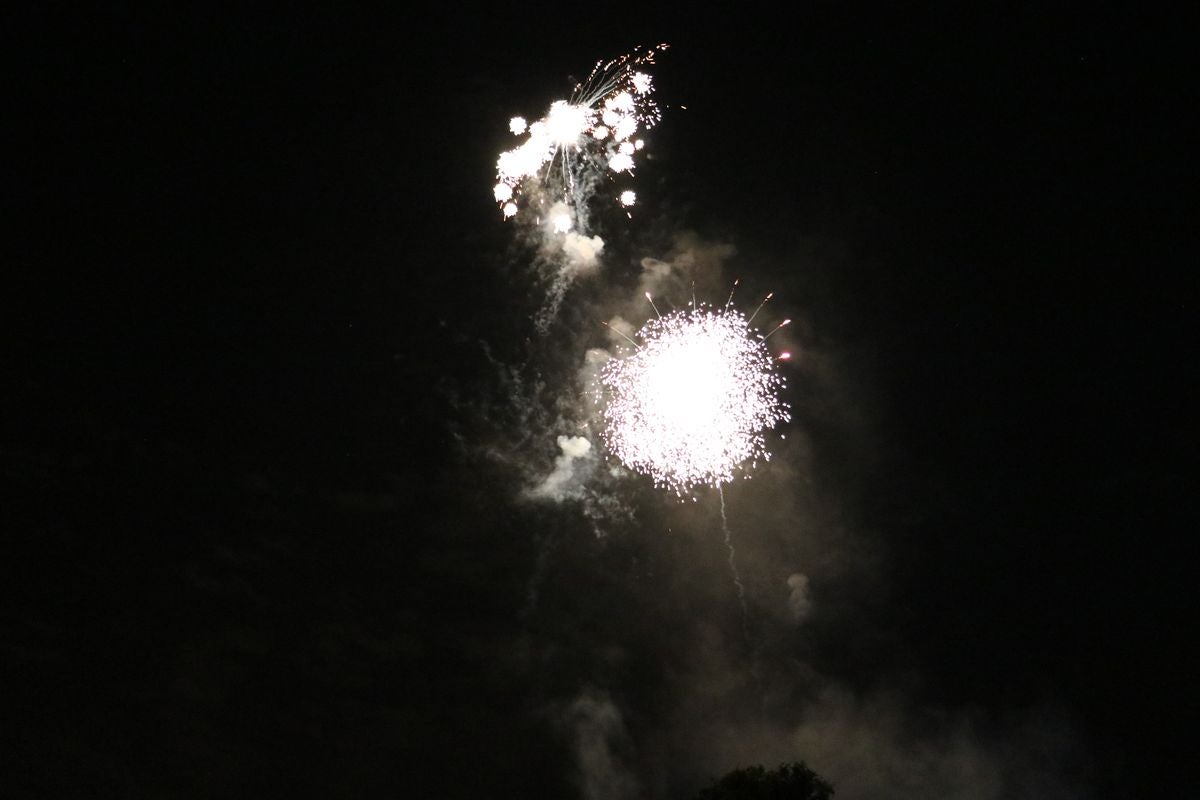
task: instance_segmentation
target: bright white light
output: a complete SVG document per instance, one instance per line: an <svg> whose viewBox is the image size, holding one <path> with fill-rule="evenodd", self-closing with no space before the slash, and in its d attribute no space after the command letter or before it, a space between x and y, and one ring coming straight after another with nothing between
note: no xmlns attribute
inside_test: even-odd
<svg viewBox="0 0 1200 800"><path fill-rule="evenodd" d="M616 94L607 99L604 104L605 108L624 113L632 113L634 109L634 98L629 92L625 91Z"/></svg>
<svg viewBox="0 0 1200 800"><path fill-rule="evenodd" d="M619 153L612 156L609 160L609 168L615 172L622 172L632 170L634 164L631 156L621 153Z"/></svg>
<svg viewBox="0 0 1200 800"><path fill-rule="evenodd" d="M552 104L546 121L547 131L552 141L559 146L572 145L576 143L580 137L590 126L591 110L585 107L571 104L564 101L557 101Z"/></svg>
<svg viewBox="0 0 1200 800"><path fill-rule="evenodd" d="M498 172L501 182L513 187L523 179L536 175L541 166L545 162L548 153L552 152L551 146L547 139L540 137L535 138L531 136L530 140L520 147L502 154L498 160Z"/></svg>
<svg viewBox="0 0 1200 800"><path fill-rule="evenodd" d="M637 139L634 143L636 150L641 150L645 146L645 142L641 139Z"/></svg>
<svg viewBox="0 0 1200 800"><path fill-rule="evenodd" d="M521 116L511 118L508 129L515 135L525 134L526 138L517 147L500 154L497 161L498 184L493 191L506 219L513 216L508 210L508 203L524 203L523 183L535 180L539 188L538 201L563 202L571 209L573 218L587 219L581 208L601 184L605 164L617 172L633 170L633 153L642 148L639 140L632 152L625 148L615 156L605 142L625 143L642 128L649 128L658 122L661 113L654 101L651 77L637 68L654 63L656 55L667 49L665 44L597 64L587 79L576 87L571 99L552 102L545 118L529 123Z"/></svg>
<svg viewBox="0 0 1200 800"><path fill-rule="evenodd" d="M628 207L634 205L636 201L636 195L634 191L631 190L627 190L622 192L619 199L622 205Z"/></svg>
<svg viewBox="0 0 1200 800"><path fill-rule="evenodd" d="M553 229L555 233L565 233L571 230L572 224L570 215L566 213L562 213L554 216L552 220Z"/></svg>
<svg viewBox="0 0 1200 800"><path fill-rule="evenodd" d="M605 424L603 436L610 452L629 468L651 477L656 484L682 495L698 485L718 486L729 481L745 463L769 458L763 432L789 418L787 407L777 398L784 381L774 371L772 358L761 338L751 330L739 312L689 309L651 320L635 335L642 345L625 358L615 358L606 365L599 377L608 399L602 413Z"/></svg>
<svg viewBox="0 0 1200 800"><path fill-rule="evenodd" d="M618 140L626 140L636 133L638 128L637 121L632 117L628 116L622 118L616 125L613 130L613 136Z"/></svg>
<svg viewBox="0 0 1200 800"><path fill-rule="evenodd" d="M518 208L515 203L509 202L502 207L502 212L505 219L515 216L518 211Z"/></svg>

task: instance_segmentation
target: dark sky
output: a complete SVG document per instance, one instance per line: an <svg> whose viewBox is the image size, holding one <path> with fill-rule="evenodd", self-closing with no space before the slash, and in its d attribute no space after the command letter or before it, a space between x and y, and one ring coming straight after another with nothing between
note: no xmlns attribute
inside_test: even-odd
<svg viewBox="0 0 1200 800"><path fill-rule="evenodd" d="M685 797L734 766L804 759L836 783L840 797L1187 797L1196 669L1190 537L1194 534L1194 231L1190 43L1180 21L1090 11L1054 16L1030 9L875 16L822 6L790 15L697 11L637 15L627 6L539 10L496 4L487 13L161 14L117 10L16 24L7 118L5 372L0 410L5 672L0 786L5 796ZM641 478L596 477L581 496L551 503L526 496L553 467L557 437L581 422L575 378L588 348L605 345L597 320L629 308L644 258L696 259L719 292L741 277L746 305L775 290L769 320L793 317L787 399L794 411L772 466L725 492L748 599L749 642L744 638L713 491L682 505ZM665 112L637 176L638 214L597 220L607 243L600 275L578 279L546 334L533 327L547 284L517 226L502 223L489 194L510 115L538 116L601 59L662 40L673 45L653 70Z"/></svg>

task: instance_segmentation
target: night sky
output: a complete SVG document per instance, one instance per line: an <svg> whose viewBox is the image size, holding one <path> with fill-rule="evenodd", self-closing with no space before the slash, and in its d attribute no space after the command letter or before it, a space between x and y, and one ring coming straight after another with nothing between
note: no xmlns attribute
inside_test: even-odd
<svg viewBox="0 0 1200 800"><path fill-rule="evenodd" d="M846 798L1105 798L1194 796L1195 536L1195 238L1192 43L1180 21L1107 13L1001 9L876 15L822 5L811 10L645 13L626 5L542 9L498 4L488 10L244 14L110 11L14 24L6 123L5 374L0 395L3 596L0 793L7 797L409 797L686 798L733 767L805 760ZM588 433L579 377L588 350L610 346L601 322L617 314L637 323L645 257L719 303L737 278L742 309L775 291L760 323L796 320L776 341L797 354L783 369L793 420L768 439L776 458L724 490L748 610L744 632L713 489L683 503L638 475L611 475L603 455L572 467L566 491L538 493L561 455L555 437ZM672 47L652 70L665 118L648 136L632 220L610 209L592 220L606 243L597 272L575 278L545 333L535 328L554 270L492 201L491 186L511 115L540 116L600 59L664 41Z"/></svg>

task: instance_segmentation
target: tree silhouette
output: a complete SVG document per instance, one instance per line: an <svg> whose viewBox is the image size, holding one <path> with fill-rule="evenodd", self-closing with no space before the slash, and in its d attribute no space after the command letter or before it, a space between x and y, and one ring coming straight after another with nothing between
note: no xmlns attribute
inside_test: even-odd
<svg viewBox="0 0 1200 800"><path fill-rule="evenodd" d="M698 794L695 800L829 800L834 794L833 786L818 775L802 762L795 762L790 764L781 764L777 769L769 771L758 765L732 771Z"/></svg>

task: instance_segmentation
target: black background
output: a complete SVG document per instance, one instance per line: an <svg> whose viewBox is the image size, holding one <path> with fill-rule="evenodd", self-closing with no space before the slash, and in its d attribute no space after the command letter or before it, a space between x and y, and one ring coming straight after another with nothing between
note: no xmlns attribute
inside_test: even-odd
<svg viewBox="0 0 1200 800"><path fill-rule="evenodd" d="M489 668L531 639L521 597L536 557L537 530L579 526L569 507L532 512L511 502L519 477L465 454L480 423L464 399L495 391L481 341L503 361L528 353L537 288L514 263L512 237L490 201L490 183L511 113L533 114L601 58L660 40L673 44L654 72L666 115L637 188L646 211L629 236L653 239L656 219L738 245L739 263L820 341L862 359L846 391L872 410L869 453L846 457L838 428L805 418L831 487L854 484L853 518L886 543L887 594L863 613L920 672L922 700L997 712L1050 701L1072 720L1087 758L1087 796L1185 796L1195 669L1190 543L1194 530L1192 345L1196 300L1189 109L1195 105L1182 22L1087 10L1052 17L1032 7L879 16L820 7L794 14L696 11L640 16L634 7L536 10L501 4L484 13L160 14L113 10L16 24L7 118L5 360L0 458L4 471L4 795L321 796L574 796L566 750L538 703L573 691L570 667L520 673ZM870 658L830 629L811 658L853 683ZM614 625L583 605L560 612L586 630ZM594 557L622 560L638 545L617 536ZM652 588L627 588L631 604L654 601Z"/></svg>

